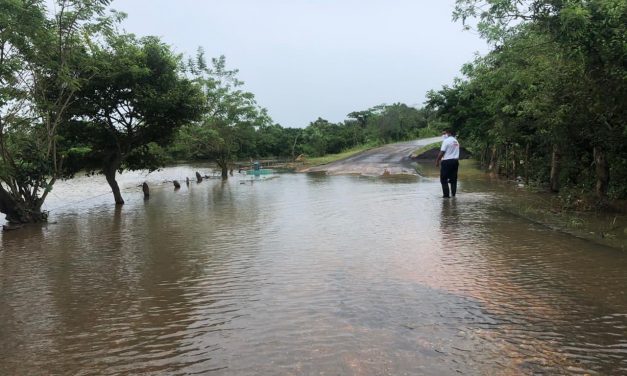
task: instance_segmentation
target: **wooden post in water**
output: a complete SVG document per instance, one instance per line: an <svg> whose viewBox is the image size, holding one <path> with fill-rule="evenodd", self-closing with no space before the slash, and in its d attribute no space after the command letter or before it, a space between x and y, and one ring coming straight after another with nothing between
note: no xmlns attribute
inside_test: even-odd
<svg viewBox="0 0 627 376"><path fill-rule="evenodd" d="M189 186L190 182L190 181L189 177L186 177L186 185Z"/></svg>
<svg viewBox="0 0 627 376"><path fill-rule="evenodd" d="M202 182L202 177L199 172L196 172L196 174L197 182L200 183Z"/></svg>
<svg viewBox="0 0 627 376"><path fill-rule="evenodd" d="M148 184L145 181L142 185L142 189L144 194L144 198L147 199L148 199L150 195L149 190Z"/></svg>
<svg viewBox="0 0 627 376"><path fill-rule="evenodd" d="M175 181L174 179L173 184L175 188L176 189L180 189L180 187L181 187L179 182L176 179Z"/></svg>

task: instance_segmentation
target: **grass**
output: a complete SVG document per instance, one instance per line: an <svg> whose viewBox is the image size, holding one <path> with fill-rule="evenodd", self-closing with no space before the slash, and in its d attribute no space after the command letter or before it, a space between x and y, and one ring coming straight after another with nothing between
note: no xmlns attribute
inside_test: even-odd
<svg viewBox="0 0 627 376"><path fill-rule="evenodd" d="M504 200L500 200L498 206L508 212L525 218L531 221L542 224L552 229L567 233L578 237L627 251L627 216L623 214L615 214L605 211L575 210L571 207L562 205L559 197L549 193L514 189L510 185L505 192Z"/></svg>
<svg viewBox="0 0 627 376"><path fill-rule="evenodd" d="M311 167L323 165L343 159L347 158L351 156L372 148L373 148L373 145L367 144L354 147L337 154L329 154L319 157L307 158L304 163L304 167Z"/></svg>

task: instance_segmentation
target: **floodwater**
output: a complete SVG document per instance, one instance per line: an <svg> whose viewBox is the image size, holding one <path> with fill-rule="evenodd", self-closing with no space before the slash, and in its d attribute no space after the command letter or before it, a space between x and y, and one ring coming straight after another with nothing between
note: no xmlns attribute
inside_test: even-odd
<svg viewBox="0 0 627 376"><path fill-rule="evenodd" d="M498 209L499 194L480 182L462 181L457 199L441 200L438 180L427 177L411 180L285 174L276 179L252 182L235 178L226 183L211 179L174 191L170 184L155 185L165 179L191 176L195 168L182 166L147 175L125 174L121 179L127 204L116 210L102 177L77 179L57 185L48 204L51 224L2 233L0 257L0 374L5 375L188 375L334 375L627 374L627 254L547 229ZM153 188L150 200L144 201L138 183L147 179Z"/></svg>

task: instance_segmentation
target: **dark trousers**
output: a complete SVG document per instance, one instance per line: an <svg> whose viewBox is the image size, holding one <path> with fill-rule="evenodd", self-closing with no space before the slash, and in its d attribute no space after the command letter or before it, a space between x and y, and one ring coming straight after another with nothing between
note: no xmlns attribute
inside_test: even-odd
<svg viewBox="0 0 627 376"><path fill-rule="evenodd" d="M457 177L459 165L459 161L456 159L450 159L441 161L440 168L440 179L442 187L444 197L449 197L451 193L453 197L456 195L457 181ZM449 190L449 182L450 184L450 193Z"/></svg>

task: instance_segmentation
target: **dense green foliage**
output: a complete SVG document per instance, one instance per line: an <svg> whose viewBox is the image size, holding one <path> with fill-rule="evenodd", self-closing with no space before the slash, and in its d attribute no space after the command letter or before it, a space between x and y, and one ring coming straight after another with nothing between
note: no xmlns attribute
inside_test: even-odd
<svg viewBox="0 0 627 376"><path fill-rule="evenodd" d="M46 220L46 215L41 208L55 181L68 175L64 161L75 151L66 145L59 136L59 131L69 118L68 111L85 79L81 73L89 54L86 48L86 40L99 38L110 31L110 27L117 15L105 16L104 12L109 0L74 0L58 1L55 14L49 14L44 1L0 0L0 212L5 213L10 222L36 222Z"/></svg>
<svg viewBox="0 0 627 376"><path fill-rule="evenodd" d="M477 27L481 34L495 45L493 51L463 67L464 78L456 81L454 85L428 94L428 106L459 131L466 144L479 155L487 168L511 177L520 176L547 186L554 191L566 188L582 193L593 192L601 199L608 197L627 198L627 113L627 72L624 65L627 60L627 3L623 0L559 1L458 0L455 16L466 21L478 18Z"/></svg>
<svg viewBox="0 0 627 376"><path fill-rule="evenodd" d="M44 1L0 0L0 210L11 224L44 221L47 215L41 208L56 179L70 177L80 169L104 174L112 188L116 203L123 203L115 177L116 172L125 169L153 169L163 164L163 154L158 151L171 141L174 131L182 124L198 120L204 107L204 98L198 86L184 76L180 57L173 54L168 46L153 38L136 39L133 35L119 33L116 26L125 15L115 12L106 13L109 0L57 0L54 5Z"/></svg>

